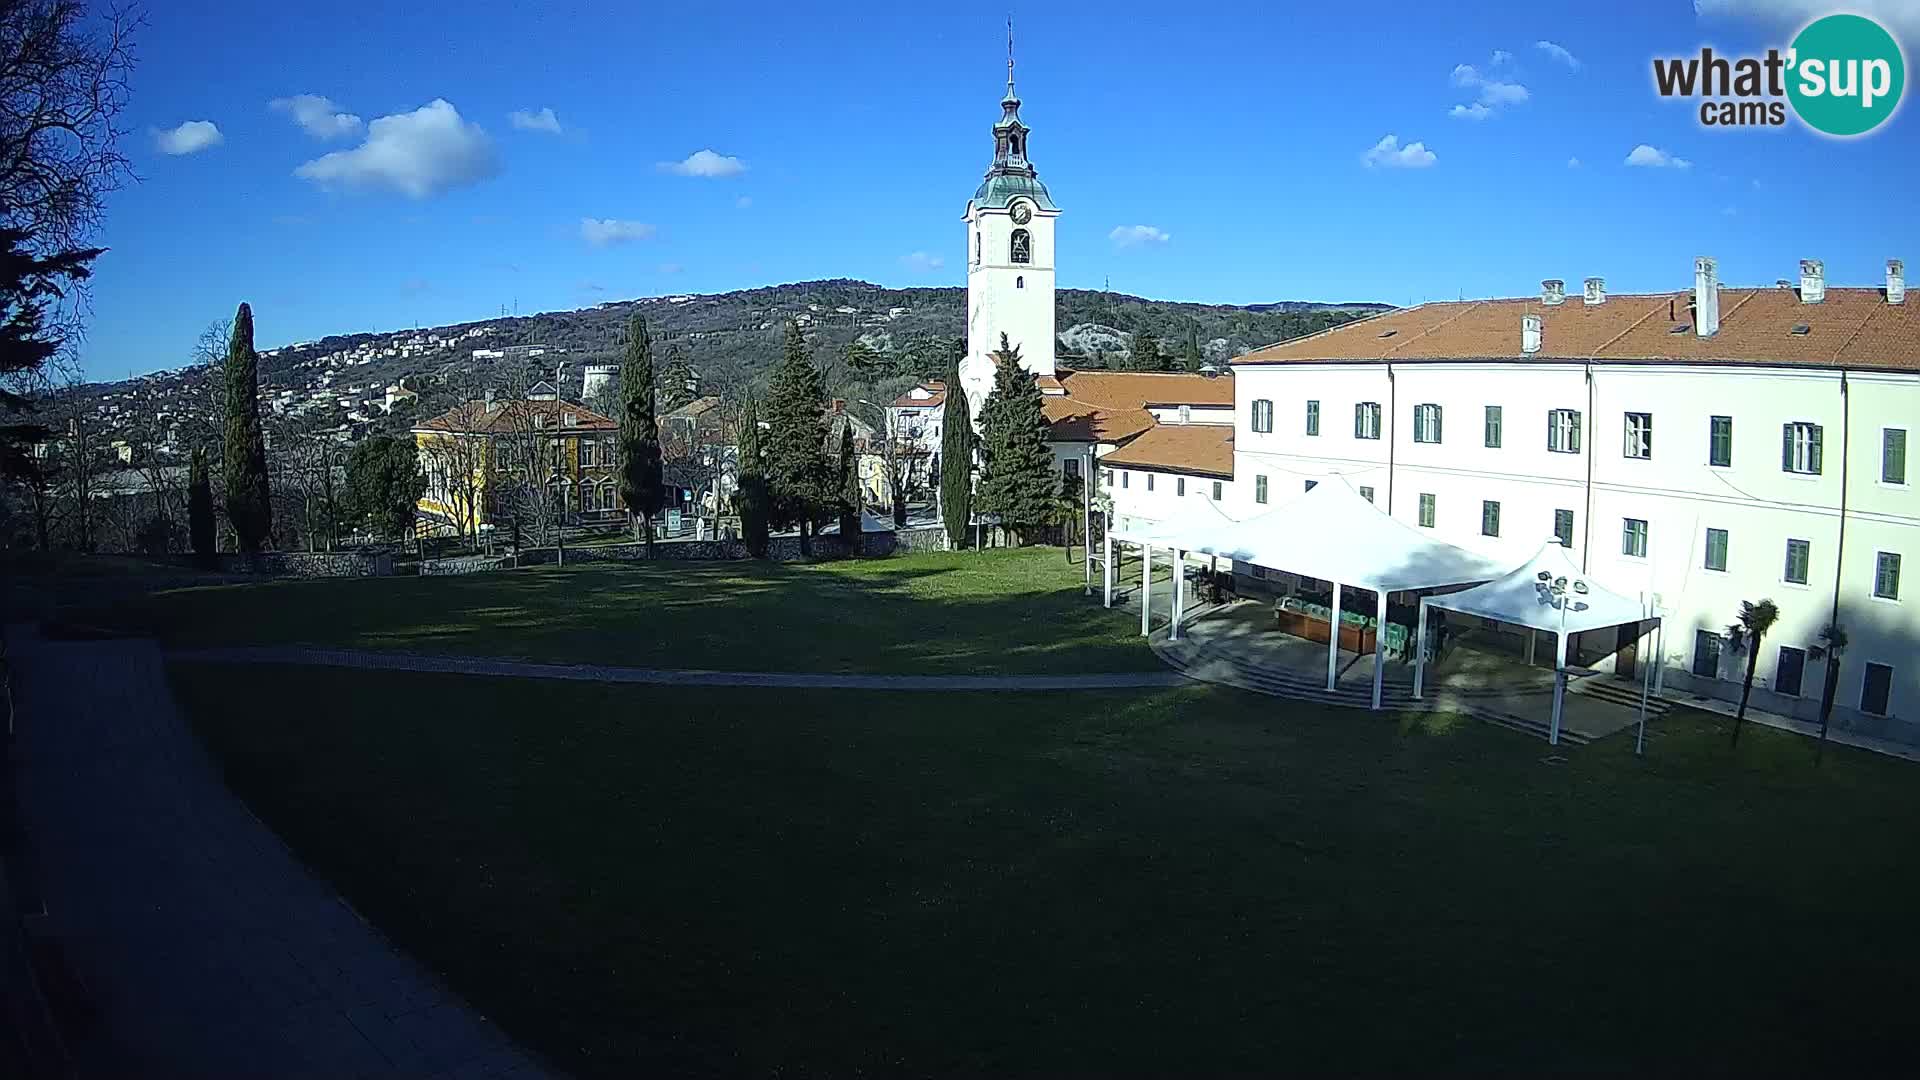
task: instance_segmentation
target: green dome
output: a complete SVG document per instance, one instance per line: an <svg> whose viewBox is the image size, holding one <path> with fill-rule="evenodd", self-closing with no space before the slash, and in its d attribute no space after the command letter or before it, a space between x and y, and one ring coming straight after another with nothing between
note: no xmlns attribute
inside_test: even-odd
<svg viewBox="0 0 1920 1080"><path fill-rule="evenodd" d="M1015 197L1024 197L1033 202L1039 210L1058 211L1044 184L1035 177L1006 173L997 173L986 178L973 196L972 203L975 209L1006 209Z"/></svg>

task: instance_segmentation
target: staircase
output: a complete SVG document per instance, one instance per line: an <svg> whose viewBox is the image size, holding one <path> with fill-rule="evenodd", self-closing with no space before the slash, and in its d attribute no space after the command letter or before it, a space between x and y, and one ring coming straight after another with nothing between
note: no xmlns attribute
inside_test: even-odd
<svg viewBox="0 0 1920 1080"><path fill-rule="evenodd" d="M1597 676L1578 680L1570 680L1569 693L1581 694L1614 704L1637 710L1640 702L1640 684L1636 681L1630 682L1609 676ZM1655 695L1649 690L1646 703L1648 719L1662 719L1673 708L1671 703Z"/></svg>

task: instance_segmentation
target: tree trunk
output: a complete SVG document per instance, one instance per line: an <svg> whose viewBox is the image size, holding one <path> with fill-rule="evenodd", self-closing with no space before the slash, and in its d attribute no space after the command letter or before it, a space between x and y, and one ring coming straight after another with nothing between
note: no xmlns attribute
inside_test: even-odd
<svg viewBox="0 0 1920 1080"><path fill-rule="evenodd" d="M811 534L810 529L811 523L803 518L798 527L798 538L799 552L802 557L810 557L812 553Z"/></svg>
<svg viewBox="0 0 1920 1080"><path fill-rule="evenodd" d="M1758 649L1759 641L1751 641L1748 646L1749 659L1744 680L1742 697L1737 712L1731 741L1736 747L1747 709L1757 665Z"/></svg>
<svg viewBox="0 0 1920 1080"><path fill-rule="evenodd" d="M1820 714L1820 728L1815 761L1818 765L1823 756L1828 734L1831 714L1835 701L1840 664L1838 658L1829 656L1827 667L1827 675L1822 695Z"/></svg>
<svg viewBox="0 0 1920 1080"><path fill-rule="evenodd" d="M645 557L649 560L654 559L654 543L655 537L651 514L642 515L643 521L642 528L645 552Z"/></svg>

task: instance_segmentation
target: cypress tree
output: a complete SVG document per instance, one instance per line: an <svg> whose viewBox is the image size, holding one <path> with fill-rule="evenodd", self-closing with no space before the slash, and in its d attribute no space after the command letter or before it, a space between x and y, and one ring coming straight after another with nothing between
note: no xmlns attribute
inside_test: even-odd
<svg viewBox="0 0 1920 1080"><path fill-rule="evenodd" d="M736 510L741 519L742 537L753 557L763 559L767 550L769 519L768 497L762 454L762 443L755 403L749 398L743 405L738 443Z"/></svg>
<svg viewBox="0 0 1920 1080"><path fill-rule="evenodd" d="M621 492L634 527L636 539L644 539L650 559L654 540L653 520L664 504L665 494L658 424L655 412L655 378L649 333L644 318L638 315L631 316L621 374L621 411L618 437L622 455Z"/></svg>
<svg viewBox="0 0 1920 1080"><path fill-rule="evenodd" d="M241 303L234 319L224 371L226 411L223 456L227 510L241 553L259 553L269 542L272 530L272 512L264 441L258 406L258 358L254 346L254 329L250 305Z"/></svg>
<svg viewBox="0 0 1920 1080"><path fill-rule="evenodd" d="M694 373L686 361L684 351L678 343L670 343L666 350L666 361L660 376L660 390L659 399L661 408L668 412L681 408L695 400L696 391L691 387L695 380Z"/></svg>
<svg viewBox="0 0 1920 1080"><path fill-rule="evenodd" d="M1004 333L996 357L995 384L981 412L983 463L978 492L979 509L999 516L1002 524L1023 535L1057 520L1059 487L1053 475L1053 457L1049 441L1049 427L1043 412L1043 399L1034 374L1021 366L1019 348L1010 346Z"/></svg>
<svg viewBox="0 0 1920 1080"><path fill-rule="evenodd" d="M941 511L951 547L965 547L972 510L971 461L974 436L969 404L956 367L947 377L944 402L941 462Z"/></svg>
<svg viewBox="0 0 1920 1080"><path fill-rule="evenodd" d="M205 565L214 561L216 528L213 500L207 456L204 448L196 447L191 456L188 493L189 529L192 549L198 561Z"/></svg>
<svg viewBox="0 0 1920 1080"><path fill-rule="evenodd" d="M1143 328L1135 332L1132 338L1128 369L1136 371L1158 371L1161 365L1158 342L1155 336L1148 330Z"/></svg>
<svg viewBox="0 0 1920 1080"><path fill-rule="evenodd" d="M788 321L784 357L772 378L767 405L768 433L766 463L771 525L781 528L798 527L801 554L811 555L813 531L830 512L837 495L825 451L825 430L822 423L824 393L819 372L812 363L798 324Z"/></svg>
<svg viewBox="0 0 1920 1080"><path fill-rule="evenodd" d="M846 542L848 557L860 554L860 511L866 508L867 497L860 489L860 455L853 449L853 424L848 424L840 430L840 538Z"/></svg>
<svg viewBox="0 0 1920 1080"><path fill-rule="evenodd" d="M1190 319L1188 325L1182 367L1189 372L1198 372L1204 364L1204 356L1199 343L1197 320Z"/></svg>

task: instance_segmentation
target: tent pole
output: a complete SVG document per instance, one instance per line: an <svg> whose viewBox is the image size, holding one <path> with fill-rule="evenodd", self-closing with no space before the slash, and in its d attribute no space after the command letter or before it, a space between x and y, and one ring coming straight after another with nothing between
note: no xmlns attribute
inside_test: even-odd
<svg viewBox="0 0 1920 1080"><path fill-rule="evenodd" d="M1103 536L1103 544L1102 565L1104 606L1108 609L1112 607L1114 580L1113 551L1113 541L1110 532Z"/></svg>
<svg viewBox="0 0 1920 1080"><path fill-rule="evenodd" d="M1535 666L1537 630L1529 626L1528 631L1526 662L1527 666L1531 667Z"/></svg>
<svg viewBox="0 0 1920 1080"><path fill-rule="evenodd" d="M1171 553L1173 578L1172 617L1169 629L1169 641L1179 641L1180 624L1184 609L1184 591L1183 554L1176 546Z"/></svg>
<svg viewBox="0 0 1920 1080"><path fill-rule="evenodd" d="M1657 618L1655 630L1655 661L1653 693L1658 696L1663 693L1664 669L1664 618Z"/></svg>
<svg viewBox="0 0 1920 1080"><path fill-rule="evenodd" d="M1423 596L1419 599L1416 634L1416 655L1412 697L1417 700L1423 698L1423 684L1424 666L1427 649L1428 598Z"/></svg>
<svg viewBox="0 0 1920 1080"><path fill-rule="evenodd" d="M1566 682L1566 669L1567 637L1563 630L1556 638L1556 667L1550 731L1550 745L1558 745L1561 726L1562 711Z"/></svg>
<svg viewBox="0 0 1920 1080"><path fill-rule="evenodd" d="M1376 711L1381 708L1383 686L1385 625L1387 625L1387 592L1383 589L1376 589L1377 619L1371 708Z"/></svg>
<svg viewBox="0 0 1920 1080"><path fill-rule="evenodd" d="M1338 655L1338 639L1340 628L1341 596L1341 584L1337 581L1332 582L1331 605L1329 617L1329 634L1326 689L1330 692L1335 689Z"/></svg>
<svg viewBox="0 0 1920 1080"><path fill-rule="evenodd" d="M1152 556L1152 545L1147 543L1141 543L1142 565L1141 612L1141 636L1148 636L1150 631L1151 576Z"/></svg>
<svg viewBox="0 0 1920 1080"><path fill-rule="evenodd" d="M1642 672L1642 686L1639 705L1638 728L1635 751L1636 755L1641 755L1644 751L1644 743L1650 675L1643 665Z"/></svg>

